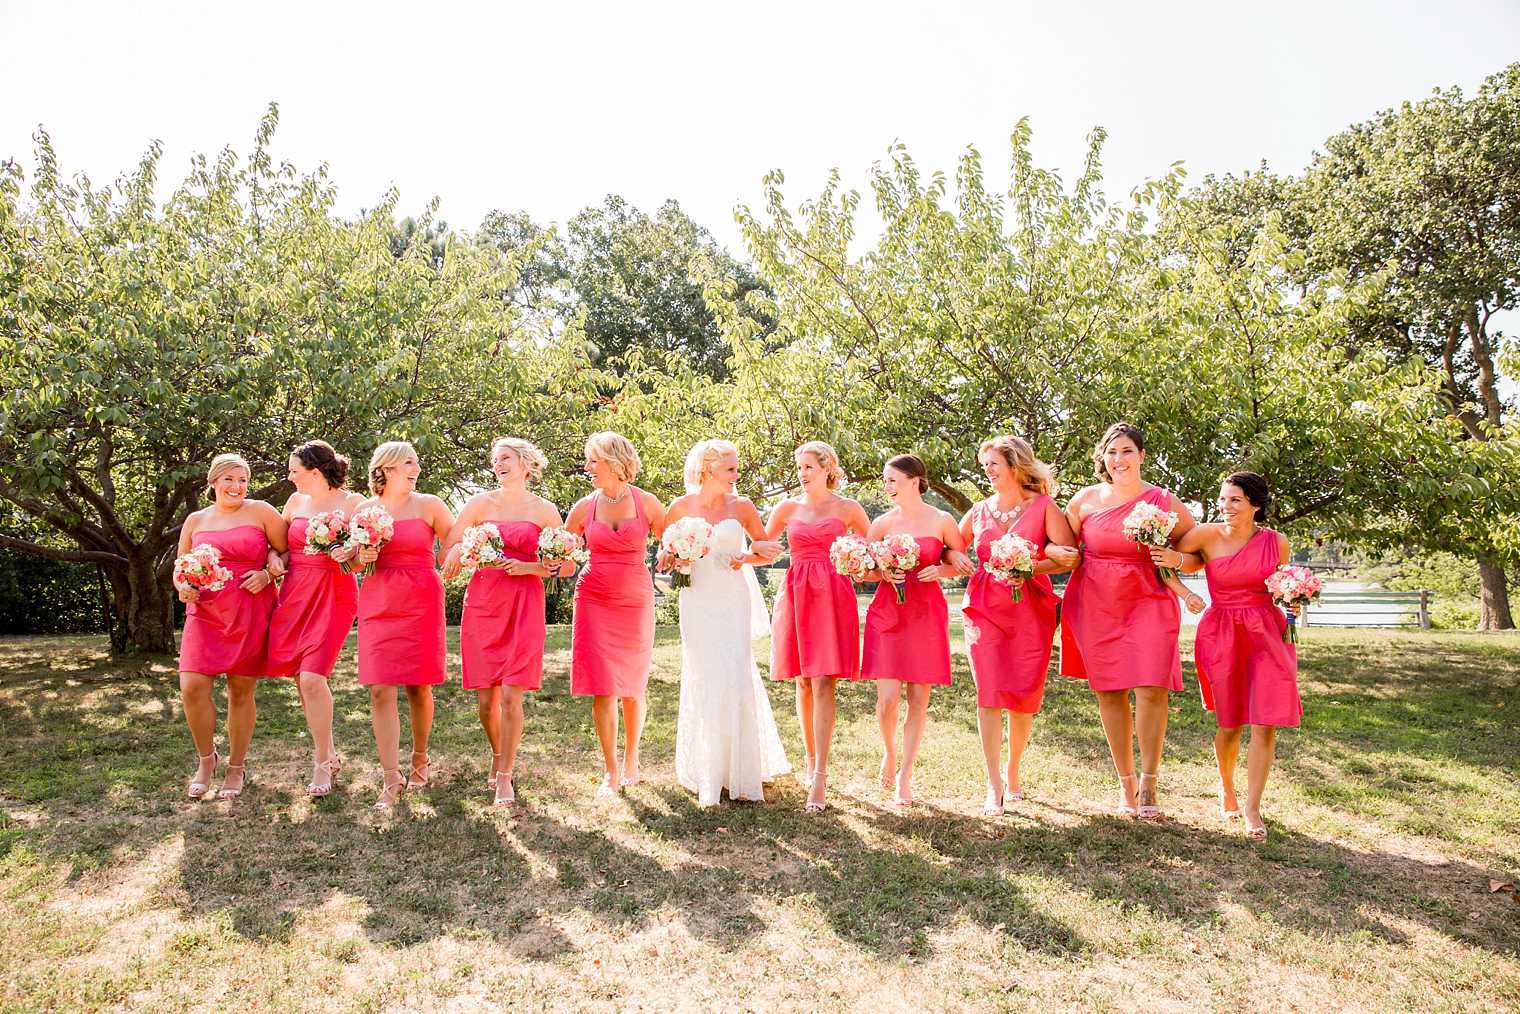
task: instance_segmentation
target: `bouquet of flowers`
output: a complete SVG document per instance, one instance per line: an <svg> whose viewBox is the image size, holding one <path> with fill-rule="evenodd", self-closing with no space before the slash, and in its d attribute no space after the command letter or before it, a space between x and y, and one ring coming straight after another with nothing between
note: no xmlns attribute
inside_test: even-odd
<svg viewBox="0 0 1520 1014"><path fill-rule="evenodd" d="M691 582L691 565L708 554L712 548L714 540L714 530L712 525L699 517L690 516L678 520L666 528L662 541L662 548L668 552L678 561L672 579L672 587L677 588L688 587Z"/></svg>
<svg viewBox="0 0 1520 1014"><path fill-rule="evenodd" d="M348 539L350 523L345 513L341 510L317 513L309 518L305 536L304 555L327 554L334 550L343 548Z"/></svg>
<svg viewBox="0 0 1520 1014"><path fill-rule="evenodd" d="M1142 501L1135 504L1121 525L1125 536L1142 547L1165 548L1169 546L1169 536L1178 519L1176 512L1162 510L1149 502ZM1163 581L1176 575L1172 568L1158 567L1158 573Z"/></svg>
<svg viewBox="0 0 1520 1014"><path fill-rule="evenodd" d="M870 549L880 571L904 576L919 566L919 552L916 538L905 533L894 533L870 545ZM901 583L893 585L898 603L906 602L906 590Z"/></svg>
<svg viewBox="0 0 1520 1014"><path fill-rule="evenodd" d="M539 537L537 551L539 562L551 569L569 561L578 565L585 563L589 556L581 536L562 527L551 527L542 530ZM557 575L554 579L557 590L560 579Z"/></svg>
<svg viewBox="0 0 1520 1014"><path fill-rule="evenodd" d="M460 562L463 567L469 570L497 567L503 564L506 559L503 539L499 528L491 522L485 522L481 524L467 527L463 533L460 543L461 551Z"/></svg>
<svg viewBox="0 0 1520 1014"><path fill-rule="evenodd" d="M203 595L221 590L234 576L231 570L220 564L220 552L215 546L203 543L195 546L187 553L176 558L174 563L172 580L175 587L182 590L192 590Z"/></svg>
<svg viewBox="0 0 1520 1014"><path fill-rule="evenodd" d="M350 521L348 536L344 547L380 549L394 537L394 519L384 507L378 504L358 510ZM365 567L363 573L367 575L373 570L373 563Z"/></svg>
<svg viewBox="0 0 1520 1014"><path fill-rule="evenodd" d="M1035 545L1022 537L1010 532L991 543L987 570L994 580L1007 584L1018 578L1027 579L1034 574L1034 559L1038 549ZM1014 584L1011 588L1012 601L1016 603L1022 601L1022 587Z"/></svg>
<svg viewBox="0 0 1520 1014"><path fill-rule="evenodd" d="M1283 565L1266 578L1265 583L1275 605L1283 607L1302 606L1314 601L1319 597L1322 587L1322 581L1306 567L1301 566ZM1289 612L1283 638L1286 643L1297 644L1296 617Z"/></svg>
<svg viewBox="0 0 1520 1014"><path fill-rule="evenodd" d="M868 542L858 536L846 534L835 539L829 550L830 561L836 571L855 582L863 581L868 573L877 567Z"/></svg>

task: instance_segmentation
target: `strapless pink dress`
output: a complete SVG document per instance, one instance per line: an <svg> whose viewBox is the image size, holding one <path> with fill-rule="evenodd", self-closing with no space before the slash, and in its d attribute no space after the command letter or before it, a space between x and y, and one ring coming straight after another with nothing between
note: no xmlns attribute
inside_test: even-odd
<svg viewBox="0 0 1520 1014"><path fill-rule="evenodd" d="M1218 726L1232 729L1244 725L1299 726L1303 709L1298 689L1295 647L1281 638L1287 626L1284 612L1274 604L1264 582L1279 566L1280 548L1277 533L1262 527L1245 546L1230 556L1206 561L1205 570L1211 602L1200 621L1195 643L1195 657L1205 709L1215 712Z"/></svg>
<svg viewBox="0 0 1520 1014"><path fill-rule="evenodd" d="M281 583L276 607L270 623L268 655L271 675L291 678L304 671L329 677L356 619L358 604L358 586L355 578L326 554L304 554L309 518L301 517L292 520L288 532L290 553L288 572Z"/></svg>
<svg viewBox="0 0 1520 1014"><path fill-rule="evenodd" d="M396 521L393 539L380 550L374 572L362 580L359 596L359 683L366 685L435 685L445 682L445 591L436 564L433 527L424 519L410 518Z"/></svg>
<svg viewBox="0 0 1520 1014"><path fill-rule="evenodd" d="M590 559L575 585L572 631L571 692L578 695L642 698L647 688L655 631L654 587L646 559L646 543L651 529L640 499L637 515L623 521L617 530L595 516L601 499L599 493L584 531Z"/></svg>
<svg viewBox="0 0 1520 1014"><path fill-rule="evenodd" d="M985 568L990 557L992 543L1007 533L997 525L985 503L974 506L971 517L977 557L982 567L970 579L962 615L964 631L979 707L1005 709L1032 715L1041 710L1056 627L1060 600L1054 591L1048 574L1037 574L1023 582L1021 601L1014 603L1009 586L994 580ZM1049 496L1040 496L1029 502L1010 530L1040 548L1036 558L1043 559L1047 538L1045 519Z"/></svg>
<svg viewBox="0 0 1520 1014"><path fill-rule="evenodd" d="M916 577L919 571L939 564L944 552L944 543L935 537L915 537L919 552L919 566L904 579L905 602L899 603L893 586L885 580L879 583L866 613L862 673L865 679L889 679L907 682L938 685L952 683L948 626L948 606L939 582L923 582Z"/></svg>
<svg viewBox="0 0 1520 1014"><path fill-rule="evenodd" d="M1061 674L1087 680L1094 691L1113 691L1153 685L1175 691L1183 689L1178 640L1181 615L1176 595L1162 583L1147 550L1124 536L1122 524L1132 507L1143 499L1164 510L1171 499L1166 491L1154 487L1128 503L1088 514L1081 525L1082 559L1066 585L1063 608Z"/></svg>
<svg viewBox="0 0 1520 1014"><path fill-rule="evenodd" d="M790 560L782 588L775 602L772 626L771 677L778 679L833 677L855 680L861 678L858 606L853 582L835 571L828 557L833 541L847 531L844 521L833 517L814 522L791 519L786 528Z"/></svg>
<svg viewBox="0 0 1520 1014"><path fill-rule="evenodd" d="M545 634L545 593L542 579L535 575L510 575L498 569L479 568L470 579L463 608L460 637L464 688L472 690L506 685L536 691L541 685ZM541 527L529 521L492 521L500 531L506 555L516 560L535 561Z"/></svg>
<svg viewBox="0 0 1520 1014"><path fill-rule="evenodd" d="M269 545L263 528L256 525L242 525L229 529L196 533L192 545L209 544L219 550L221 565L232 571L233 576L221 590L201 595L197 601L187 604L179 661L179 671L211 675L268 676L266 646L270 620L277 597L272 584L255 595L242 589L239 584L249 572L265 567Z"/></svg>

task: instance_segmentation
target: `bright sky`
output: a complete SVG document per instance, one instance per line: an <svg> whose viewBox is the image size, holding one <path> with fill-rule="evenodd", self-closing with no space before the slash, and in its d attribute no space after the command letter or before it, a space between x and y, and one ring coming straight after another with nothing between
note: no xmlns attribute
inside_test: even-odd
<svg viewBox="0 0 1520 1014"><path fill-rule="evenodd" d="M1378 110L1453 84L1470 93L1484 77L1520 57L1520 4L1512 0L1373 0L1255 4L1201 2L801 3L442 3L145 3L0 0L0 39L6 55L6 96L0 103L0 154L32 164L30 135L40 122L50 131L66 171L86 170L98 183L134 165L150 137L166 142L163 178L178 181L193 151L248 150L259 117L271 99L282 106L275 153L305 169L327 161L345 211L371 205L394 183L408 212L437 196L449 224L472 229L490 208L527 210L538 221L561 221L613 191L650 211L669 196L736 250L735 202L756 202L763 173L783 168L791 203L813 195L835 165L855 187L894 139L902 139L923 168L950 168L967 142L980 147L990 177L1006 172L1006 136L1020 115L1032 116L1038 161L1073 178L1094 125L1107 127L1106 190L1116 197L1182 159L1192 179L1267 162L1276 170L1298 171L1327 136Z"/></svg>

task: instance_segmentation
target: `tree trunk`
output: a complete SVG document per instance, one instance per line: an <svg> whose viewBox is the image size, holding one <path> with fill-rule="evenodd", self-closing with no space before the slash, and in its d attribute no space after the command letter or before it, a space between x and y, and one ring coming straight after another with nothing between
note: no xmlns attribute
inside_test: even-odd
<svg viewBox="0 0 1520 1014"><path fill-rule="evenodd" d="M962 514L972 506L972 501L957 488L948 484L930 479L930 489L939 494L953 509Z"/></svg>
<svg viewBox="0 0 1520 1014"><path fill-rule="evenodd" d="M1479 624L1480 630L1502 630L1515 629L1509 602L1506 575L1500 560L1493 553L1479 553L1478 558L1481 587L1481 610Z"/></svg>
<svg viewBox="0 0 1520 1014"><path fill-rule="evenodd" d="M145 554L134 554L126 568L111 569L110 574L114 600L114 616L111 632L112 653L141 652L172 655L176 650L174 631L174 594L169 583L160 579L153 559Z"/></svg>

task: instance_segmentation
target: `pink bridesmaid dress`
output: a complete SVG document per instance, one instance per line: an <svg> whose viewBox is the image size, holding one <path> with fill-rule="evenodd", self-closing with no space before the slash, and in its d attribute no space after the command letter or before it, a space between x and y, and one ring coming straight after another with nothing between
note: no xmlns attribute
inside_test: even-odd
<svg viewBox="0 0 1520 1014"><path fill-rule="evenodd" d="M637 498L638 512L615 528L595 517L603 497L597 492L585 530L586 545L591 555L575 586L572 633L571 692L577 695L643 698L647 686L655 629L655 614L653 582L646 561L646 542L651 529L641 501Z"/></svg>
<svg viewBox="0 0 1520 1014"><path fill-rule="evenodd" d="M477 568L466 590L460 633L464 689L474 690L505 685L536 691L541 685L545 633L545 593L542 579L535 575L510 575L498 569ZM535 561L541 527L529 521L492 521L500 531L506 556L523 561Z"/></svg>
<svg viewBox="0 0 1520 1014"><path fill-rule="evenodd" d="M325 553L309 555L304 552L309 518L302 517L292 520L289 529L289 569L280 586L277 604L269 628L269 665L271 676L292 677L304 671L329 677L356 618L358 606L358 588L356 579Z"/></svg>
<svg viewBox="0 0 1520 1014"><path fill-rule="evenodd" d="M220 591L202 594L196 601L187 604L185 625L182 632L179 671L212 675L267 676L266 644L270 621L277 595L271 585L254 595L239 586L245 575L266 565L269 545L262 526L243 525L228 529L197 533L192 545L208 544L219 550L221 563L234 574Z"/></svg>
<svg viewBox="0 0 1520 1014"><path fill-rule="evenodd" d="M1243 725L1298 726L1303 711L1296 678L1296 648L1282 639L1287 624L1283 611L1273 604L1264 582L1279 566L1280 548L1277 533L1263 527L1235 554L1206 561L1205 570L1211 602L1200 621L1195 643L1195 656L1205 709L1215 712L1218 726L1232 729Z"/></svg>
<svg viewBox="0 0 1520 1014"><path fill-rule="evenodd" d="M985 502L974 507L971 518L976 556L982 567L970 578L962 620L979 707L1010 710L1033 715L1041 710L1060 602L1047 574L1036 574L1022 584L1022 600L1014 603L1010 587L993 579L986 568L994 541L1011 531L1039 547L1036 559L1043 559L1046 540L1045 514L1050 497L1042 495L1030 501L1008 531L999 527Z"/></svg>
<svg viewBox="0 0 1520 1014"><path fill-rule="evenodd" d="M854 584L834 569L828 554L834 540L845 533L847 527L841 519L832 517L813 522L791 519L786 528L790 559L782 589L776 600L773 614L771 676L777 679L830 677L860 679L859 616Z"/></svg>
<svg viewBox="0 0 1520 1014"><path fill-rule="evenodd" d="M923 684L948 684L952 682L948 625L948 606L939 582L923 582L916 577L919 571L939 564L944 552L944 543L935 537L916 537L920 557L919 566L904 579L905 601L900 604L891 582L879 582L866 614L862 673L865 679L890 679Z"/></svg>
<svg viewBox="0 0 1520 1014"><path fill-rule="evenodd" d="M380 549L374 571L363 580L359 593L359 682L364 685L433 685L445 682L445 596L443 583L436 567L433 527L420 517L396 520L393 539Z"/></svg>
<svg viewBox="0 0 1520 1014"><path fill-rule="evenodd" d="M1178 641L1181 609L1174 593L1163 585L1147 550L1125 537L1121 524L1134 505L1142 500L1166 510L1171 496L1163 489L1153 488L1127 503L1088 514L1081 524L1082 558L1065 589L1062 628L1061 674L1087 680L1094 691L1126 690L1143 686L1160 686L1177 692L1183 688Z"/></svg>

